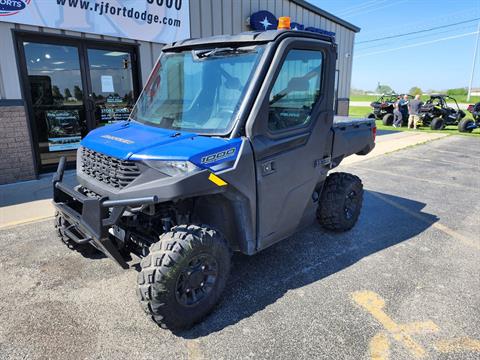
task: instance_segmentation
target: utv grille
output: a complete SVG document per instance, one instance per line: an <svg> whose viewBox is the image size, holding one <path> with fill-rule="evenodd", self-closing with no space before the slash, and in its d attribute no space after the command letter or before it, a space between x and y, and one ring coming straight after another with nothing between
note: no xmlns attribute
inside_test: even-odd
<svg viewBox="0 0 480 360"><path fill-rule="evenodd" d="M140 175L140 171L135 162L122 160L96 152L92 150L82 147L81 152L81 171L85 174L93 178L114 188L121 189L128 185Z"/></svg>

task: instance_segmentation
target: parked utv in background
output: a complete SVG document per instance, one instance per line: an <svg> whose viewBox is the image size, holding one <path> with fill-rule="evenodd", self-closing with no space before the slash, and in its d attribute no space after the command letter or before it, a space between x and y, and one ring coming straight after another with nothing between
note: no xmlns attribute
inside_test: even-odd
<svg viewBox="0 0 480 360"><path fill-rule="evenodd" d="M465 118L460 121L458 125L458 130L461 132L471 132L475 129L480 127L480 102L479 102L474 105L469 105L467 109L472 115L473 119L473 120L469 118Z"/></svg>
<svg viewBox="0 0 480 360"><path fill-rule="evenodd" d="M394 103L398 100L401 95L396 94L392 93L393 94L385 94L381 96L375 101L370 104L373 110L367 117L373 119L382 120L384 125L392 125L394 116L393 114L394 108Z"/></svg>
<svg viewBox="0 0 480 360"><path fill-rule="evenodd" d="M442 94L430 95L430 99L421 107L420 114L420 119L423 126L429 126L433 130L441 130L448 125L458 125L461 119L462 119L466 116L465 112L460 109L456 100L452 97Z"/></svg>
<svg viewBox="0 0 480 360"><path fill-rule="evenodd" d="M141 258L137 287L138 297L144 311L163 328L178 329L189 327L211 311L225 287L231 266L231 251L252 255L289 236L317 220L324 228L333 231L351 230L358 218L363 200L363 187L359 177L339 172L326 175L346 157L353 154L365 155L373 149L376 130L375 121L367 119L335 121L333 112L336 54L337 47L332 37L311 32L286 30L244 33L237 35L185 40L164 47L129 120L96 129L83 139L77 154L77 177L80 185L72 189L62 181L65 159L61 161L53 182L58 237L70 248L83 252L93 248L100 250L126 270L135 259Z"/></svg>

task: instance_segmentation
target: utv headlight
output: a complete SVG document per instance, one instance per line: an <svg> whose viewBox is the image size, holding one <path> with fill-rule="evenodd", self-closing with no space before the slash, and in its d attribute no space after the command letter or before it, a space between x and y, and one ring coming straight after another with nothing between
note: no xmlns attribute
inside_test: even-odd
<svg viewBox="0 0 480 360"><path fill-rule="evenodd" d="M196 171L200 169L195 165L188 161L171 161L155 160L151 160L145 162L148 166L157 170L169 176L177 176L182 175Z"/></svg>

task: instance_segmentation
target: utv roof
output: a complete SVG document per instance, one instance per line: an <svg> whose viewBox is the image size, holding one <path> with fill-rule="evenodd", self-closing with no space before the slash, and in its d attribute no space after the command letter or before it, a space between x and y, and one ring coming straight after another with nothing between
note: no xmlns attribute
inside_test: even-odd
<svg viewBox="0 0 480 360"><path fill-rule="evenodd" d="M431 94L430 97L433 98L449 97L449 95L445 94Z"/></svg>
<svg viewBox="0 0 480 360"><path fill-rule="evenodd" d="M333 37L325 34L318 33L311 31L287 30L270 30L266 31L255 31L245 32L234 35L223 35L201 38L194 38L183 40L169 44L163 47L161 51L179 51L185 48L201 48L217 46L221 45L225 46L226 44L239 46L251 44L260 44L274 41L281 37L300 37L317 39L334 43L335 41Z"/></svg>

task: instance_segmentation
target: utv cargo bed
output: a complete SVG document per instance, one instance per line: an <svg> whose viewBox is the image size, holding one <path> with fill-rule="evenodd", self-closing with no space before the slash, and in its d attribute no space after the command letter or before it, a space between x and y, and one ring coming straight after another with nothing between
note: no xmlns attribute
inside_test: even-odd
<svg viewBox="0 0 480 360"><path fill-rule="evenodd" d="M368 154L375 147L376 127L374 119L365 119L344 117L336 116L334 120L332 128L332 163L335 167L343 158L353 154L364 155Z"/></svg>

